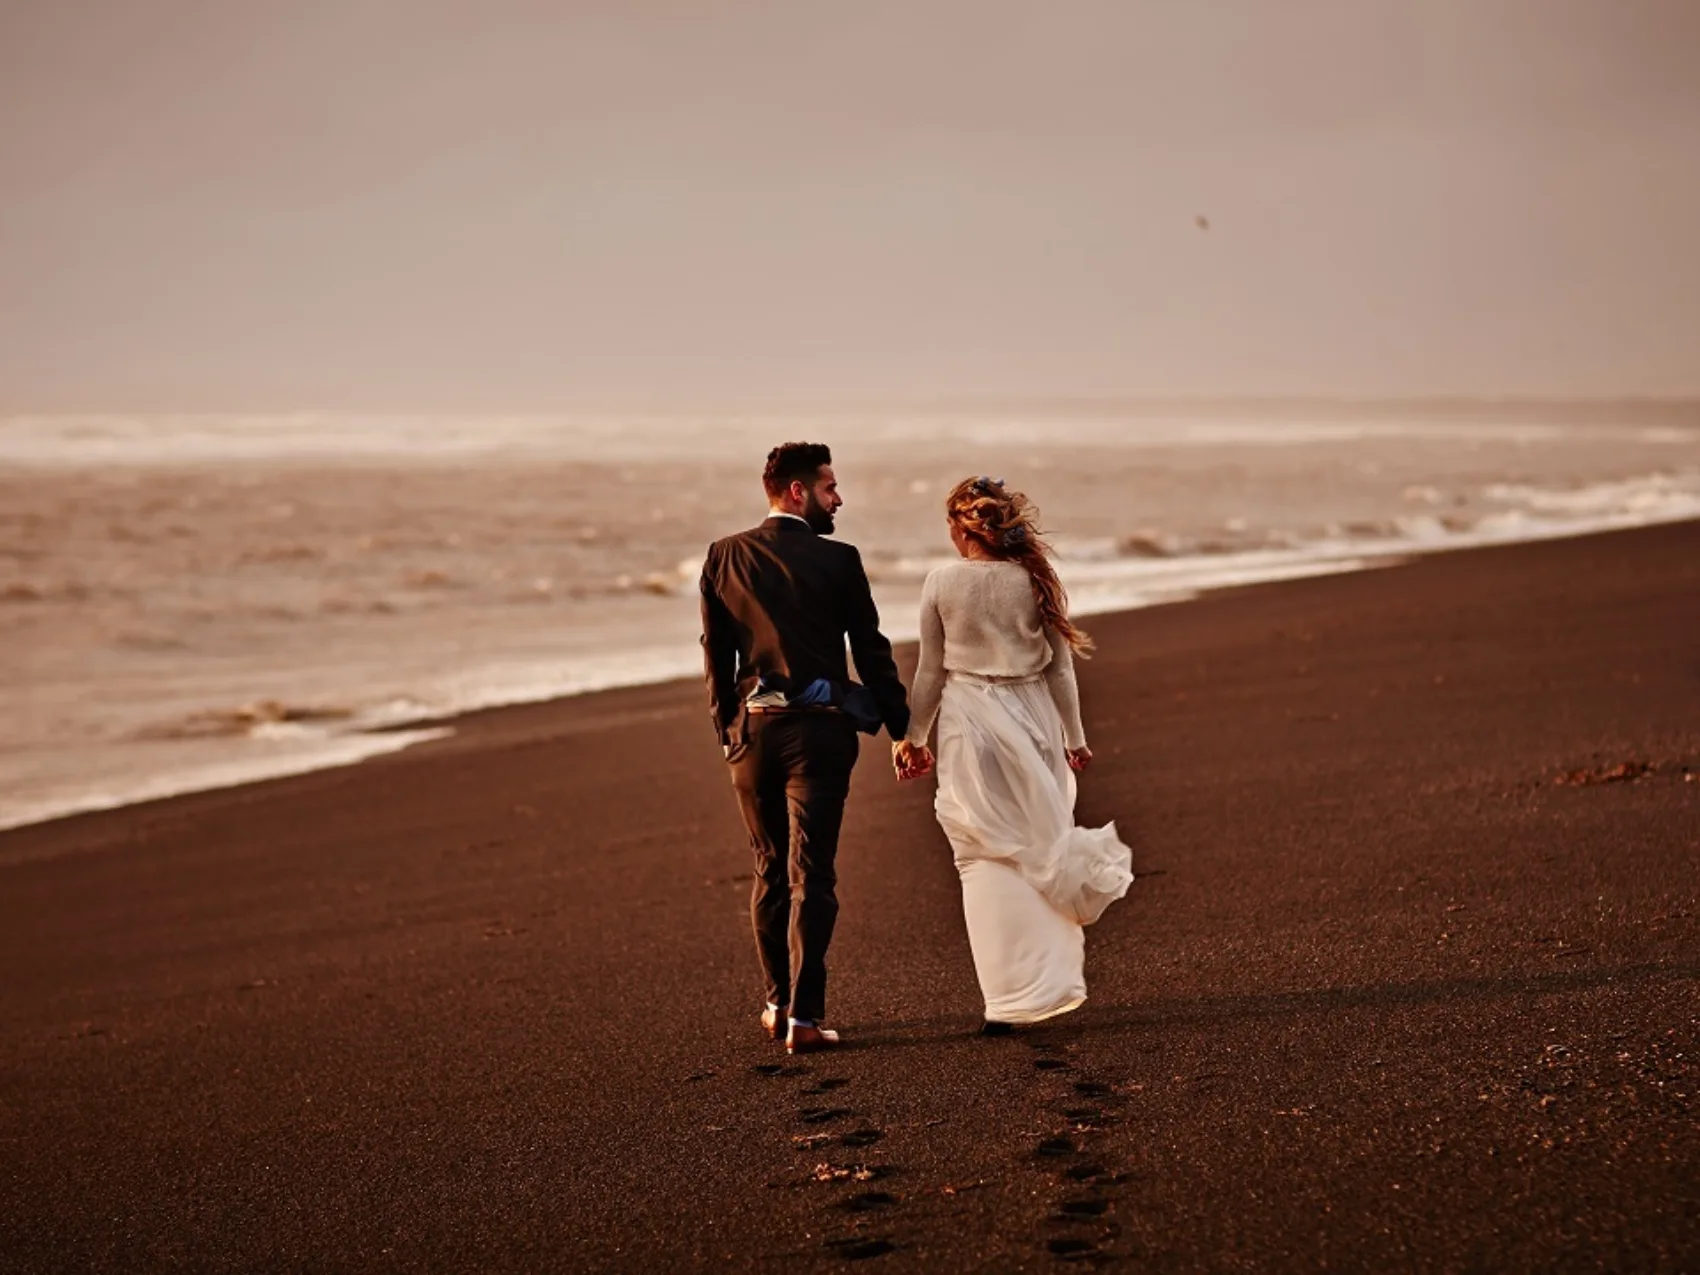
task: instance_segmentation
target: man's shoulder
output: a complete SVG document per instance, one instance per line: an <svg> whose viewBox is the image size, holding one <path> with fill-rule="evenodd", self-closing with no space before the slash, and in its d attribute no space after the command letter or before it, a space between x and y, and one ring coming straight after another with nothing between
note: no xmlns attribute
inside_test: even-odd
<svg viewBox="0 0 1700 1275"><path fill-rule="evenodd" d="M719 553L758 541L771 541L773 537L773 529L763 524L759 524L754 527L732 533L718 538L710 543L709 550L710 555Z"/></svg>
<svg viewBox="0 0 1700 1275"><path fill-rule="evenodd" d="M806 559L851 568L860 567L861 554L854 545L799 527L797 534L772 522L765 522L752 528L727 535L711 542L708 551L708 560L723 558L728 554L759 545L784 557L803 554Z"/></svg>
<svg viewBox="0 0 1700 1275"><path fill-rule="evenodd" d="M826 571L852 579L866 574L859 549L851 543L817 535L813 558Z"/></svg>

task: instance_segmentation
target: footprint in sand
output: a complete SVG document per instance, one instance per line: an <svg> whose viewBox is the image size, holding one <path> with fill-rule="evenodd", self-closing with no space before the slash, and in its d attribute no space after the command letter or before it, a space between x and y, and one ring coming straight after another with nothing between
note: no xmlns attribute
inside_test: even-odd
<svg viewBox="0 0 1700 1275"><path fill-rule="evenodd" d="M1042 1057L1035 1060L1033 1064L1034 1068L1039 1071L1052 1072L1068 1071L1071 1067L1065 1060L1048 1057Z"/></svg>
<svg viewBox="0 0 1700 1275"><path fill-rule="evenodd" d="M1104 1098L1112 1095L1114 1089L1110 1085L1095 1081L1080 1081L1075 1083L1073 1087L1076 1093L1084 1097Z"/></svg>
<svg viewBox="0 0 1700 1275"><path fill-rule="evenodd" d="M1034 1147L1034 1155L1043 1158L1060 1158L1069 1156L1074 1154L1076 1149L1072 1140L1066 1137L1058 1137L1045 1138Z"/></svg>
<svg viewBox="0 0 1700 1275"><path fill-rule="evenodd" d="M884 1131L874 1128L863 1128L846 1133L839 1139L845 1147L858 1148L869 1146L881 1140L884 1136Z"/></svg>
<svg viewBox="0 0 1700 1275"><path fill-rule="evenodd" d="M855 1114L852 1110L843 1108L804 1108L799 1111L799 1121L808 1124L818 1124L849 1117Z"/></svg>
<svg viewBox="0 0 1700 1275"><path fill-rule="evenodd" d="M1047 1249L1052 1255L1065 1259L1079 1259L1095 1256L1100 1251L1098 1246L1094 1241L1070 1237L1051 1239L1047 1244Z"/></svg>
<svg viewBox="0 0 1700 1275"><path fill-rule="evenodd" d="M1116 1122L1115 1117L1101 1110L1094 1108L1068 1108L1061 1113L1068 1120L1073 1131L1080 1133L1099 1131Z"/></svg>
<svg viewBox="0 0 1700 1275"><path fill-rule="evenodd" d="M853 1237L826 1241L826 1247L848 1262L875 1258L896 1251L897 1245L886 1237Z"/></svg>
<svg viewBox="0 0 1700 1275"><path fill-rule="evenodd" d="M898 1197L883 1191L865 1191L853 1195L840 1202L839 1207L849 1212L870 1212L890 1207L898 1203Z"/></svg>
<svg viewBox="0 0 1700 1275"><path fill-rule="evenodd" d="M847 1078L837 1077L827 1077L819 1080L817 1084L804 1090L804 1094L824 1094L847 1086L850 1082Z"/></svg>

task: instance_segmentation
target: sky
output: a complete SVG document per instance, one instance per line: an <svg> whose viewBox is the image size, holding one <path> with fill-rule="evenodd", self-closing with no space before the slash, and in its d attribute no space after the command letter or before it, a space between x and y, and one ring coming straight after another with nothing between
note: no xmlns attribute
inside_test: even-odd
<svg viewBox="0 0 1700 1275"><path fill-rule="evenodd" d="M0 0L0 411L555 411L616 402L668 407L1126 395L1675 395L1700 393L1700 12L1693 0L943 0L624 0L205 0Z"/></svg>

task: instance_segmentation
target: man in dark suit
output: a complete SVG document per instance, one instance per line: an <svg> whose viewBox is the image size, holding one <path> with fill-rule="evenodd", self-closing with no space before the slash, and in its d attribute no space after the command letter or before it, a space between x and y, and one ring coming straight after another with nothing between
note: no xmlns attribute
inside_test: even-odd
<svg viewBox="0 0 1700 1275"><path fill-rule="evenodd" d="M827 953L837 914L835 858L845 799L858 751L857 722L872 733L882 724L894 742L902 739L910 720L906 699L857 549L827 538L842 502L826 445L790 442L770 451L763 476L771 514L760 526L710 545L701 580L704 655L711 712L757 860L751 912L767 996L763 1027L795 1054L836 1045L838 1034L824 1028ZM850 683L846 638L864 688Z"/></svg>

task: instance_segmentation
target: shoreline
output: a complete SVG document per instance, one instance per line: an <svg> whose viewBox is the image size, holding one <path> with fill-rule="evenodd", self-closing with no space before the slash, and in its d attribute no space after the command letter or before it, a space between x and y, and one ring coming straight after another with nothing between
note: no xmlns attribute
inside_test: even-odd
<svg viewBox="0 0 1700 1275"><path fill-rule="evenodd" d="M690 683L691 676L668 672L654 678L593 686L588 690L474 706L457 712L412 717L344 733L327 734L314 754L270 761L259 755L238 756L175 781L162 775L118 785L120 793L45 804L46 813L28 814L21 821L0 823L0 865L8 860L7 837L15 831L192 796L365 764L376 758L438 742L469 718L536 704L551 704L635 688ZM1102 605L1094 605L1090 591L1080 589L1075 612L1083 617L1128 614L1246 588L1396 567L1424 557L1474 552L1493 548L1614 534L1649 526L1670 526L1700 519L1677 519L1583 527L1530 528L1502 537L1484 536L1455 543L1389 538L1379 549L1374 542L1342 544L1336 553L1290 554L1269 550L1259 576L1210 581L1211 558L1160 560L1193 567L1206 583L1149 584L1140 602L1115 593ZM886 616L886 630L897 634L893 645L907 650L912 644L909 622ZM235 779L204 778L234 773Z"/></svg>

